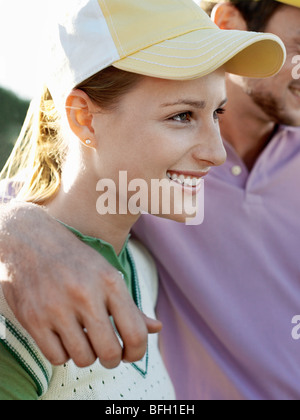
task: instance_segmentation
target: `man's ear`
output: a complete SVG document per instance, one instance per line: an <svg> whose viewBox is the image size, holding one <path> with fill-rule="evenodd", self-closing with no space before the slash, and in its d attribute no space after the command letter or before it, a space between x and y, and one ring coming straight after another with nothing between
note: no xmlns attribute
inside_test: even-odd
<svg viewBox="0 0 300 420"><path fill-rule="evenodd" d="M95 111L95 106L90 99L86 93L78 89L71 92L66 101L66 113L68 121L70 127L73 132L85 146L95 148L96 144L95 132L93 126L93 111Z"/></svg>
<svg viewBox="0 0 300 420"><path fill-rule="evenodd" d="M247 30L247 24L245 20L240 12L233 4L227 3L222 3L215 6L212 13L212 19L217 26L221 29L230 30Z"/></svg>

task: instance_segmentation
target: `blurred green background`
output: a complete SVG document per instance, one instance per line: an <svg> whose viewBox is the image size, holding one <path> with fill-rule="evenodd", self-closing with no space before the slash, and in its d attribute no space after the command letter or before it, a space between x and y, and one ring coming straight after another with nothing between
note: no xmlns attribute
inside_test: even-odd
<svg viewBox="0 0 300 420"><path fill-rule="evenodd" d="M13 93L7 90L0 87L0 170L2 169L6 161L9 156L15 142L18 136L26 115L29 105L29 101L20 98Z"/></svg>

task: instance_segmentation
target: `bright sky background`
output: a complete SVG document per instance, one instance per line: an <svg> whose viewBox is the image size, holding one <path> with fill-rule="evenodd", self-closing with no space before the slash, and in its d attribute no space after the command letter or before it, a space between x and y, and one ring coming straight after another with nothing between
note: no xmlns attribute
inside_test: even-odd
<svg viewBox="0 0 300 420"><path fill-rule="evenodd" d="M35 70L37 57L37 50L43 26L43 22L40 17L47 13L42 11L48 0L0 0L0 85L7 88L28 99L32 98L37 89L37 75Z"/></svg>
<svg viewBox="0 0 300 420"><path fill-rule="evenodd" d="M48 14L47 5L48 0L0 0L0 86L10 89L22 97L30 100L38 90L40 85L38 75L36 69L36 65L38 58L38 51L40 47L40 41ZM51 0L49 4L54 5L55 0Z"/></svg>

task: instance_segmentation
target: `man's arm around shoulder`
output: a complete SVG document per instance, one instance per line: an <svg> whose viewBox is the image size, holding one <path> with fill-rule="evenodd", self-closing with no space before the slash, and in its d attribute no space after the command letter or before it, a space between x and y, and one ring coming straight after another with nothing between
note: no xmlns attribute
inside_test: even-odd
<svg viewBox="0 0 300 420"><path fill-rule="evenodd" d="M31 204L13 202L0 206L0 281L7 301L19 321L31 335L47 359L54 365L61 365L71 358L80 367L90 366L98 357L104 367L114 368L123 360L133 362L141 359L146 351L148 333L157 332L161 326L157 321L149 320L137 308L117 271L99 254L76 238L71 232L51 217L41 207ZM111 315L114 319L124 344L122 349L109 319Z"/></svg>

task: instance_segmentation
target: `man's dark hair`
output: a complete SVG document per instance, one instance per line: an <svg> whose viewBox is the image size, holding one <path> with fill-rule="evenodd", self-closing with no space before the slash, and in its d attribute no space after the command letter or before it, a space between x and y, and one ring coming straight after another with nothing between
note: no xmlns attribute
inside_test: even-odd
<svg viewBox="0 0 300 420"><path fill-rule="evenodd" d="M242 15L245 20L247 24L247 29L251 31L261 32L265 31L266 26L273 15L282 5L282 4L274 0L259 0L261 1L253 0L227 0L228 3L230 3L236 7ZM213 9L216 4L220 3L220 1L202 1L201 6L210 16Z"/></svg>

